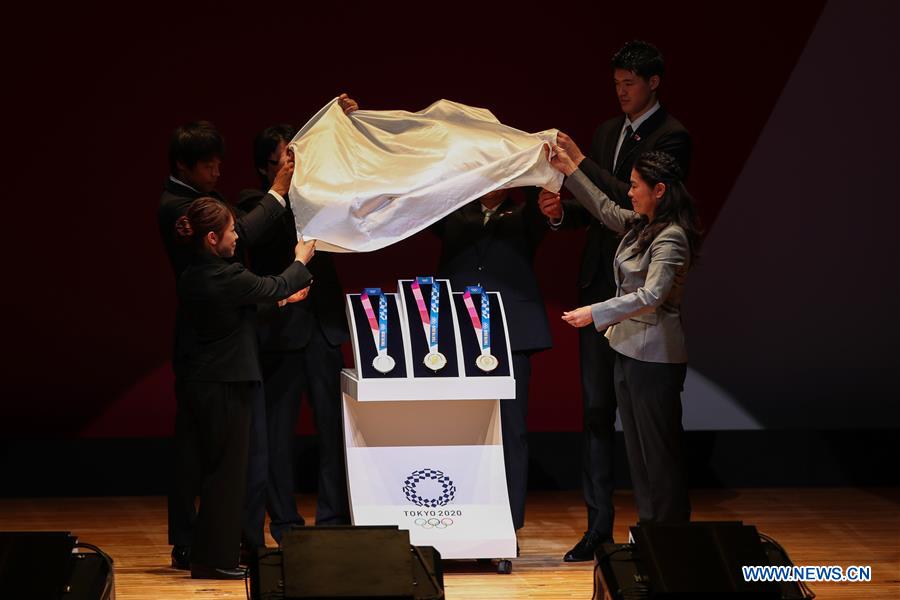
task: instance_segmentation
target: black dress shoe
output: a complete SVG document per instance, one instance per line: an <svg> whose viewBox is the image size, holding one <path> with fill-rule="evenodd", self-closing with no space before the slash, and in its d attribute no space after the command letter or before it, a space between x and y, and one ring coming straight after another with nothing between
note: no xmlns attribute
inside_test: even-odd
<svg viewBox="0 0 900 600"><path fill-rule="evenodd" d="M252 548L242 545L240 550L239 561L239 565L249 566L253 564L258 560L259 556L267 554L268 550L266 546L261 546L257 548Z"/></svg>
<svg viewBox="0 0 900 600"><path fill-rule="evenodd" d="M191 551L190 546L183 546L177 545L173 547L171 554L171 564L172 568L182 570L190 570L190 557Z"/></svg>
<svg viewBox="0 0 900 600"><path fill-rule="evenodd" d="M603 542L611 541L609 538L602 536L597 532L587 531L576 545L565 554L563 560L566 562L574 562L593 561L595 557L595 552Z"/></svg>
<svg viewBox="0 0 900 600"><path fill-rule="evenodd" d="M193 579L239 580L247 578L247 570L243 568L238 567L230 569L210 567L194 563L190 565L191 577Z"/></svg>

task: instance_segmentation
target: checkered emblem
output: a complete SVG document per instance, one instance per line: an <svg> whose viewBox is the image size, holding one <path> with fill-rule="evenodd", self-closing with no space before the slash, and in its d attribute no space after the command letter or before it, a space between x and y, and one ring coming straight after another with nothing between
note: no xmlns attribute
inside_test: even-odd
<svg viewBox="0 0 900 600"><path fill-rule="evenodd" d="M381 296L379 304L379 319L383 321L387 321L387 304L386 300L384 296Z"/></svg>
<svg viewBox="0 0 900 600"><path fill-rule="evenodd" d="M418 506L433 508L446 505L453 501L456 492L456 488L452 480L441 471L433 469L427 468L414 471L405 479L403 490L408 500L412 503ZM419 483L428 480L435 480L441 487L441 494L436 498L431 498L420 496L417 489Z"/></svg>

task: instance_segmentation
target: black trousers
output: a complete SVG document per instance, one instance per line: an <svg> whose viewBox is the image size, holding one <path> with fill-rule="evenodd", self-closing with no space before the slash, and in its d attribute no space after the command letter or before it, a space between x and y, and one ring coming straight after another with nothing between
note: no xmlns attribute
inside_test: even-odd
<svg viewBox="0 0 900 600"><path fill-rule="evenodd" d="M640 522L676 523L690 521L690 507L683 449L682 409L681 398L687 367L684 363L676 364L644 362L617 353L614 375L619 411L625 436L626 448Z"/></svg>
<svg viewBox="0 0 900 600"><path fill-rule="evenodd" d="M183 379L176 378L176 414L171 463L173 468L167 502L168 514L168 541L170 545L191 546L197 517L195 502L200 493L202 473L202 453L195 430L196 424ZM266 494L267 465L265 399L261 393L254 395L250 404L250 430L248 446L247 481L244 511L241 519L242 543L249 548L256 548L264 545L264 529Z"/></svg>
<svg viewBox="0 0 900 600"><path fill-rule="evenodd" d="M268 466L266 402L264 394L260 392L252 398L250 409L251 412L245 499L242 518L242 544L249 550L265 546L264 528L265 522L265 510L267 498Z"/></svg>
<svg viewBox="0 0 900 600"><path fill-rule="evenodd" d="M270 532L277 542L293 524L304 524L297 510L295 497L294 458L295 430L303 391L307 392L318 436L319 456L316 525L334 525L349 524L350 520L344 453L341 404L340 373L343 363L340 347L332 346L318 328L314 327L309 342L303 350L263 353L261 359L265 388L269 475L268 480L267 507L271 518Z"/></svg>
<svg viewBox="0 0 900 600"><path fill-rule="evenodd" d="M510 506L514 528L519 529L524 526L528 468L527 419L529 384L531 370L529 353L521 352L513 352L512 357L516 386L516 398L500 399L501 415L501 427L506 475Z"/></svg>
<svg viewBox="0 0 900 600"><path fill-rule="evenodd" d="M610 348L607 338L592 325L579 328L580 365L581 370L583 405L582 484L588 519L588 530L598 535L603 539L612 539L614 512L613 496L614 482L613 470L615 441L616 393L614 382L614 370L616 353Z"/></svg>
<svg viewBox="0 0 900 600"><path fill-rule="evenodd" d="M187 546L191 545L196 517L195 500L199 493L200 471L200 453L193 430L194 424L186 393L184 380L176 376L175 387L176 408L175 427L170 460L172 477L168 495L168 541L170 545Z"/></svg>
<svg viewBox="0 0 900 600"><path fill-rule="evenodd" d="M262 394L262 386L257 382L211 382L189 381L184 383L184 395L191 440L200 458L200 503L192 538L191 563L220 568L233 568L238 565L241 539L241 519L246 491L248 452L252 406Z"/></svg>

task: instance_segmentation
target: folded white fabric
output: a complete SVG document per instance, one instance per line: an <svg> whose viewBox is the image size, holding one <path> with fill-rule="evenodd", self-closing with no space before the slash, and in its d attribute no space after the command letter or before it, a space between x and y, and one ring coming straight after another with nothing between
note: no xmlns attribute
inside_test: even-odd
<svg viewBox="0 0 900 600"><path fill-rule="evenodd" d="M544 156L544 145L555 143L557 129L531 134L501 124L489 111L441 99L420 112L358 110L346 116L335 99L322 108L298 133L290 144L298 161L289 194L299 236L319 240L318 250L359 252L376 250L407 238L465 204L493 190L523 186L541 186L556 192L562 185L562 174L552 168Z"/></svg>

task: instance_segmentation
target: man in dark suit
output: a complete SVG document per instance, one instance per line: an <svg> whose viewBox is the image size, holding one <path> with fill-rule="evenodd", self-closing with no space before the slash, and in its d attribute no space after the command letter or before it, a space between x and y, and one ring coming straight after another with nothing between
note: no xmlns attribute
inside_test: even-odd
<svg viewBox="0 0 900 600"><path fill-rule="evenodd" d="M318 252L308 265L314 281L303 300L286 306L275 317L261 324L258 333L266 402L266 428L268 451L267 507L271 518L270 531L277 542L292 525L302 525L304 521L296 507L293 457L294 435L302 392L306 391L314 416L319 442L318 495L316 517L316 525L337 525L350 523L344 460L341 409L340 373L343 363L340 346L350 338L343 308L343 295L331 254ZM239 209L250 213L258 207L277 172L278 159L297 131L290 125L276 125L259 132L254 144L254 160L262 188L241 191ZM297 238L294 216L289 205L281 218L254 246L248 256L251 270L258 275L275 275L292 262ZM353 101L345 107L345 113L356 109L356 105Z"/></svg>
<svg viewBox="0 0 900 600"><path fill-rule="evenodd" d="M640 154L659 149L674 156L686 175L690 161L692 148L689 132L658 103L658 92L664 70L663 56L654 45L640 41L628 42L612 59L613 77L617 95L623 114L601 124L594 135L589 156L585 156L570 137L560 131L557 141L593 183L619 205L631 209L628 193L633 164ZM612 540L614 512L613 499L613 458L616 406L613 378L614 354L602 332L583 327L579 332L580 360L584 402L583 489L588 515L588 528L581 539L563 558L568 562L593 560L595 550L604 542ZM559 195L543 190L539 196L542 210L555 226L574 227L587 226L587 235L579 279L579 305L588 305L614 297L616 289L613 272L613 260L619 239L577 203L559 204Z"/></svg>
<svg viewBox="0 0 900 600"><path fill-rule="evenodd" d="M177 280L191 260L191 248L176 239L175 223L198 197L206 196L223 199L214 189L219 177L224 145L223 138L210 122L201 121L189 123L176 129L171 139L169 151L170 175L165 183L157 213L160 235ZM174 480L168 499L169 543L173 545L172 566L181 569L190 569L190 547L196 515L194 506L200 469L198 450L193 447L188 430L184 393L185 358L195 350L197 342L195 332L186 324L184 312L179 309L176 314L173 361L175 375L176 413L173 470ZM251 245L283 215L294 164L280 160L278 172L269 191L253 210L235 221L235 229L244 244ZM264 542L255 532L256 527L245 527L244 536L248 545L259 546ZM251 456L248 478L259 478L258 471L265 473L264 464L261 468ZM263 477L262 484L250 482L248 494L266 484ZM252 446L259 446L259 440L252 440ZM262 531L262 522L257 528Z"/></svg>
<svg viewBox="0 0 900 600"><path fill-rule="evenodd" d="M530 356L534 353L551 347L552 341L542 298L533 267L536 249L549 228L547 220L541 213L533 195L525 203L516 205L509 197L507 190L498 190L458 209L434 225L431 229L441 238L442 248L438 271L439 277L448 279L455 290L464 290L466 286L479 284L487 291L499 292L503 300L507 321L516 387L516 398L501 399L501 424L509 499L514 527L519 530L524 524L528 463L527 438L527 408L530 373Z"/></svg>

